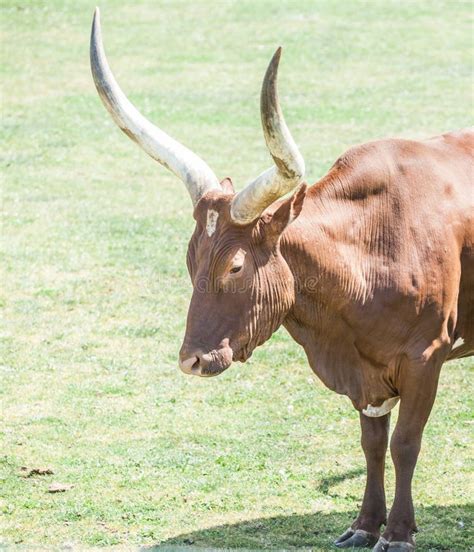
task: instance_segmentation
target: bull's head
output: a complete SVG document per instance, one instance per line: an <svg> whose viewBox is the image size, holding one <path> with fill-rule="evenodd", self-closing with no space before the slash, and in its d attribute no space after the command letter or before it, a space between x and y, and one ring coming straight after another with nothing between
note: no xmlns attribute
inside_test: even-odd
<svg viewBox="0 0 474 552"><path fill-rule="evenodd" d="M296 287L292 273L280 250L279 243L282 232L300 213L307 188L303 185L288 199L275 205L275 201L301 184L304 173L304 161L286 125L279 105L276 82L281 49L277 50L266 71L261 92L261 117L266 143L275 164L236 194L229 178L219 182L207 164L196 155L144 118L125 96L112 74L106 59L102 42L98 8L93 20L90 54L93 77L102 101L119 127L152 157L179 177L185 183L193 203L196 226L188 248L187 263L194 289L188 314L186 333L180 353L179 367L186 373L204 376L217 375L227 368L233 360L246 361L255 347L265 342L280 325L294 303Z"/></svg>

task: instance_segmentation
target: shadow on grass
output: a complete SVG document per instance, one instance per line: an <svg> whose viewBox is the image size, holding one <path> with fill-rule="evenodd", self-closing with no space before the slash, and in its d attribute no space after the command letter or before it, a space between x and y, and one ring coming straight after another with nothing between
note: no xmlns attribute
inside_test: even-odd
<svg viewBox="0 0 474 552"><path fill-rule="evenodd" d="M332 541L348 527L357 514L354 510L330 513L299 514L258 519L232 524L218 526L177 536L151 547L141 549L147 552L190 552L194 550L201 552L232 550L256 551L261 550L286 550L337 551ZM431 552L442 551L459 552L473 549L474 545L474 504L439 507L417 507L417 518L420 531L417 537L417 552L427 551Z"/></svg>
<svg viewBox="0 0 474 552"><path fill-rule="evenodd" d="M317 490L323 494L327 495L331 487L338 484L345 480L359 477L361 475L365 474L366 470L365 468L358 468L342 473L331 474L325 477L318 483Z"/></svg>

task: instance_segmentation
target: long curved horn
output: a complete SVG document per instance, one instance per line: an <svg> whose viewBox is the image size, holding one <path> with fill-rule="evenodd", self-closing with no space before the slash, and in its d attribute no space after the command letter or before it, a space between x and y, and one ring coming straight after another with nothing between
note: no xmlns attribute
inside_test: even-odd
<svg viewBox="0 0 474 552"><path fill-rule="evenodd" d="M295 143L285 122L279 103L277 89L277 79L278 67L281 55L281 46L275 53L267 69L262 85L260 106L262 123L265 140L275 165L260 175L233 198L231 209L231 216L235 223L242 224L247 224L258 218L265 209L276 200L295 188L302 181L305 170L304 160Z"/></svg>
<svg viewBox="0 0 474 552"><path fill-rule="evenodd" d="M194 205L198 202L202 195L210 189L221 189L217 178L207 164L194 153L147 120L130 102L120 88L111 71L105 55L102 40L99 9L96 8L93 20L90 45L90 60L92 73L95 84L102 101L114 120L124 133L132 139L153 158L170 170L185 183Z"/></svg>

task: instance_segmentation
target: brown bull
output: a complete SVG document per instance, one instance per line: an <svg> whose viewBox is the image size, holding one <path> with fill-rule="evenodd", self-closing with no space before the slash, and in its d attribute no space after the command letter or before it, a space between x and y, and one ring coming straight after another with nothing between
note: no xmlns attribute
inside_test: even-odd
<svg viewBox="0 0 474 552"><path fill-rule="evenodd" d="M188 315L186 333L180 353L180 367L185 373L213 377L228 368L233 360L246 361L257 346L265 342L282 324L304 349L312 369L330 389L349 397L360 416L363 448L367 464L367 482L360 515L336 542L338 547L375 546L374 552L413 550L416 529L411 492L411 483L423 432L434 401L441 366L446 360L474 355L474 244L473 131L459 131L423 141L388 139L354 147L339 158L326 176L309 188L303 183L304 163L283 119L275 87L280 49L270 63L262 87L261 110L264 135L275 164L236 195L229 178L220 183L210 168L198 157L146 120L125 97L110 71L102 46L98 11L95 15L91 41L91 62L94 79L101 98L117 124L149 154L184 180L193 201L196 228L189 244L187 263L194 289ZM390 411L400 399L399 419L390 442L396 473L395 500L387 521L384 490L384 465L388 440ZM281 196L297 188L293 195L281 201Z"/></svg>

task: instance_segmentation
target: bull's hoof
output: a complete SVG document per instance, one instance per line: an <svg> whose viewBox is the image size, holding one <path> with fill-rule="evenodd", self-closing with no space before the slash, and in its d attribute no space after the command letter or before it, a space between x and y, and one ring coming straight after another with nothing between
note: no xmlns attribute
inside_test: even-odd
<svg viewBox="0 0 474 552"><path fill-rule="evenodd" d="M338 548L350 548L369 547L373 545L378 540L375 536L365 530L348 528L334 543Z"/></svg>
<svg viewBox="0 0 474 552"><path fill-rule="evenodd" d="M415 546L411 543L399 541L392 541L390 542L383 537L380 537L372 551L373 552L411 552L415 550Z"/></svg>

